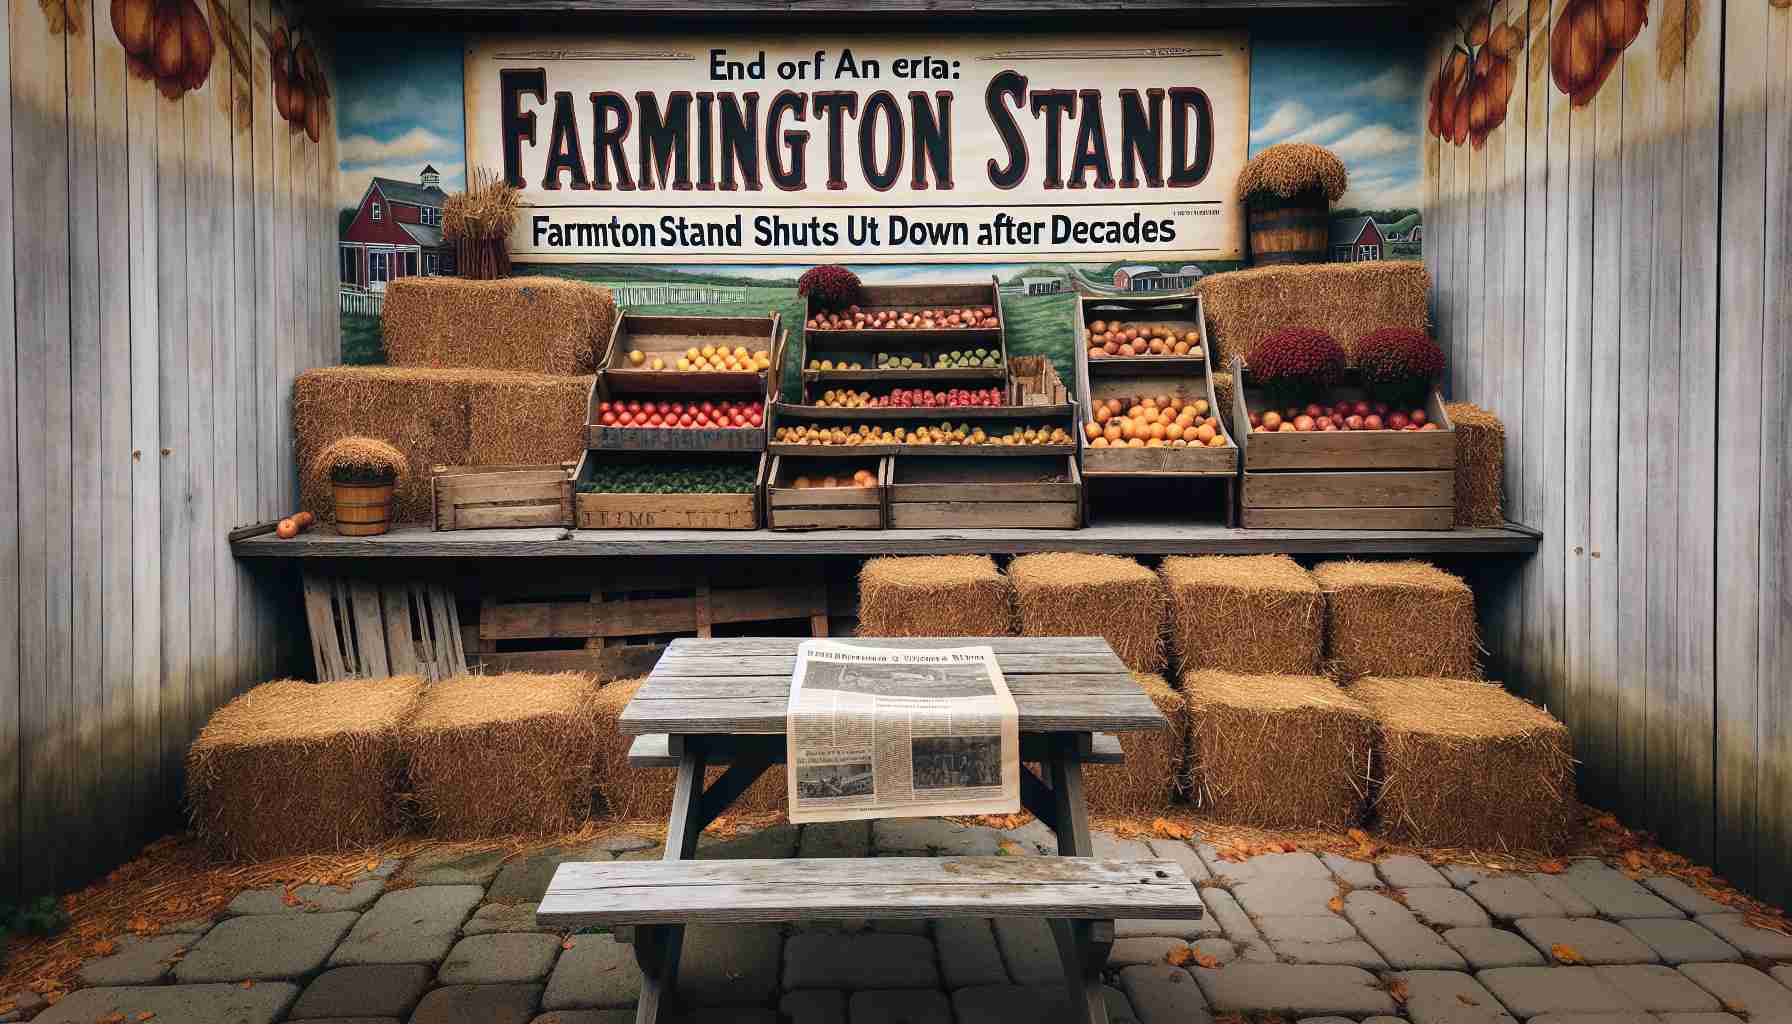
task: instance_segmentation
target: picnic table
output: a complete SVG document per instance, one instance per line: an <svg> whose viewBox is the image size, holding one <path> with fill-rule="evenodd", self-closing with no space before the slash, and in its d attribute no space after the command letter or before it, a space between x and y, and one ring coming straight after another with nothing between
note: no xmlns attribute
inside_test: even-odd
<svg viewBox="0 0 1792 1024"><path fill-rule="evenodd" d="M1120 761L1116 732L1167 728L1169 724L1102 638L862 638L851 642L869 647L932 648L989 645L1017 706L1022 762L1039 764L1042 774L1021 770L1021 804L1057 835L1059 857L880 858L871 860L694 861L698 835L773 765L785 761L788 695L801 640L794 638L681 639L674 641L619 718L619 730L635 737L630 764L675 766L678 774L662 862L568 863L559 868L538 908L537 921L555 927L612 926L621 940L632 942L644 977L636 1022L653 1024L674 990L685 924L786 921L836 917L879 919L1028 916L1048 918L1065 970L1072 1019L1098 1024L1108 1021L1099 973L1109 954L1115 918L1198 918L1203 914L1198 892L1175 861L1107 861L1094 858L1083 788L1083 764ZM728 768L705 789L705 769L724 763Z"/></svg>

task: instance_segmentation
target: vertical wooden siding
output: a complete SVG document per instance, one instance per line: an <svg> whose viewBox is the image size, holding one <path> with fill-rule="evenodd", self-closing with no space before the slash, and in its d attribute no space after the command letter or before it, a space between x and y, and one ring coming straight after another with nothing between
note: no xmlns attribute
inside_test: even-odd
<svg viewBox="0 0 1792 1024"><path fill-rule="evenodd" d="M292 134L275 113L262 28L271 25L268 0L223 1L248 35L259 73L251 76L252 127L239 133L220 105L237 80L221 38L205 85L173 102L130 73L104 7L85 6L78 32L55 32L37 0L9 0L0 25L0 238L0 437L0 770L0 902L67 889L126 858L179 808L182 756L193 733L218 703L278 671L292 647L287 587L233 562L223 538L229 526L293 509L297 484L283 436L292 377L301 369L336 361L339 348L333 293L335 142L333 126L319 145Z"/></svg>
<svg viewBox="0 0 1792 1024"><path fill-rule="evenodd" d="M1569 722L1576 736L1584 795L1772 900L1792 898L1792 449L1786 401L1792 382L1792 10L1761 0L1648 0L1649 21L1591 103L1576 107L1551 82L1547 48L1564 0L1506 0L1493 6L1494 21L1528 29L1521 74L1504 121L1478 150L1425 136L1427 262L1434 276L1435 315L1456 396L1491 407L1508 423L1507 494L1511 514L1546 531L1542 550L1488 606L1488 645L1498 673ZM1432 76L1462 35L1451 27L1431 47ZM1458 11L1463 26L1490 8L1478 2ZM1675 46L1690 15L1700 26L1690 42Z"/></svg>

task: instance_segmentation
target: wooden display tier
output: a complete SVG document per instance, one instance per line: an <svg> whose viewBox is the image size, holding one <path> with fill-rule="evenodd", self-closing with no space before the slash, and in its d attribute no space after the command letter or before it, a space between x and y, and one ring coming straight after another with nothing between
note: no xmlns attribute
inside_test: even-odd
<svg viewBox="0 0 1792 1024"><path fill-rule="evenodd" d="M758 397L767 424L782 378L789 333L784 331L771 346L770 372L734 372L603 370L595 376L588 400L586 436L587 449L611 451L763 452L768 431L766 426L735 428L624 427L602 425L599 411L601 402L618 399L689 402L709 400L740 401L747 397ZM697 323L705 326L766 323L775 328L779 320L773 318L721 318L701 317L637 318L650 321L671 320L687 322L681 330L697 330ZM726 387L705 387L704 381L726 382ZM698 336L684 333L670 336L686 340ZM725 340L733 335L710 335Z"/></svg>
<svg viewBox="0 0 1792 1024"><path fill-rule="evenodd" d="M1191 374L1205 371L1210 351L1202 301L1199 296L1121 297L1079 296L1077 310L1079 373L1085 364L1096 377L1108 373L1127 374L1146 367ZM1193 332L1200 337L1200 349L1184 355L1146 355L1089 357L1088 350L1091 325L1098 321L1171 327L1179 336Z"/></svg>
<svg viewBox="0 0 1792 1024"><path fill-rule="evenodd" d="M714 455L685 461L737 461L753 468L754 482L751 492L666 494L619 492L578 492L578 486L592 480L601 460L606 464L647 462L668 470L674 465L665 452L658 455L586 451L574 476L572 500L575 526L583 530L615 530L619 529L732 531L757 529L761 525L767 456L757 452Z"/></svg>
<svg viewBox="0 0 1792 1024"><path fill-rule="evenodd" d="M766 523L771 530L880 529L885 526L885 508L891 461L889 457L863 456L857 461L799 456L771 456L765 481ZM855 467L875 473L878 485L867 487L837 486L794 487L794 482L802 477L817 482L831 476L845 476Z"/></svg>
<svg viewBox="0 0 1792 1024"><path fill-rule="evenodd" d="M860 308L869 311L896 309L992 307L997 321L996 327L949 329L826 329L805 327L801 363L805 402L813 400L812 387L818 384L876 384L890 386L909 384L932 387L958 384L1007 383L1008 363L999 282L993 275L987 284L897 285L866 285L861 290ZM968 348L988 348L1000 353L995 367L876 369L875 353L930 355ZM866 369L810 369L813 360L838 361L836 355L865 364ZM821 312L811 302L807 316L811 319Z"/></svg>
<svg viewBox="0 0 1792 1024"><path fill-rule="evenodd" d="M777 428L807 421L838 423L968 422L987 429L991 435L1018 422L1040 424L1076 433L1076 406L971 407L908 409L840 409L773 403L767 430L767 451L773 455L826 457L900 455L934 455L967 458L1007 458L1029 456L1075 456L1076 443L1060 445L946 445L891 443L850 446L787 443L775 441Z"/></svg>
<svg viewBox="0 0 1792 1024"><path fill-rule="evenodd" d="M1074 454L1044 454L1029 458L982 462L938 456L928 445L915 449L926 454L906 454L891 458L886 519L891 529L993 528L1075 530L1086 521L1084 490Z"/></svg>
<svg viewBox="0 0 1792 1024"><path fill-rule="evenodd" d="M634 396L664 394L707 396L751 394L766 391L767 375L764 371L681 371L674 368L689 349L708 346L745 347L750 353L762 350L772 354L775 369L781 330L781 317L651 316L625 313L617 317L601 366L609 381L609 394ZM631 366L627 356L631 351L641 351L648 360L656 356L663 359L668 369L658 371Z"/></svg>

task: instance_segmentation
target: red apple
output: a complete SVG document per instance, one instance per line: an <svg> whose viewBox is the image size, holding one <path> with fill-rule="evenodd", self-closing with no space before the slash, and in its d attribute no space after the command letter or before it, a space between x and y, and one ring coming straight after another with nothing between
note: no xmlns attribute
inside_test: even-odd
<svg viewBox="0 0 1792 1024"><path fill-rule="evenodd" d="M1293 422L1296 430L1302 432L1309 432L1313 430L1315 426L1315 421L1313 416L1303 414L1296 417Z"/></svg>
<svg viewBox="0 0 1792 1024"><path fill-rule="evenodd" d="M1422 426L1427 422L1427 415L1424 409L1415 409L1408 415L1411 423Z"/></svg>
<svg viewBox="0 0 1792 1024"><path fill-rule="evenodd" d="M1410 421L1407 415L1403 412L1395 411L1388 415L1386 422L1389 428L1397 430L1403 429L1408 425Z"/></svg>
<svg viewBox="0 0 1792 1024"><path fill-rule="evenodd" d="M1363 418L1363 429L1370 430L1378 430L1383 429L1383 425L1382 416L1375 414L1371 414Z"/></svg>
<svg viewBox="0 0 1792 1024"><path fill-rule="evenodd" d="M1315 423L1316 427L1322 431L1335 429L1332 418L1329 414L1316 416Z"/></svg>
<svg viewBox="0 0 1792 1024"><path fill-rule="evenodd" d="M1304 411L1307 416L1312 417L1316 419L1325 413L1324 409L1316 403L1310 403Z"/></svg>
<svg viewBox="0 0 1792 1024"><path fill-rule="evenodd" d="M1364 428L1364 416L1353 413L1345 418L1345 425L1347 430L1359 430Z"/></svg>

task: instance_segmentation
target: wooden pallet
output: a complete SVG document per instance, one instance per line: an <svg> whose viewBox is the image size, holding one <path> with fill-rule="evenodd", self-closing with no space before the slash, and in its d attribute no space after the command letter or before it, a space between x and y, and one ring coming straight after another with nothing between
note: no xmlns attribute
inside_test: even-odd
<svg viewBox="0 0 1792 1024"><path fill-rule="evenodd" d="M433 681L468 671L456 603L448 589L438 585L304 574L302 591L318 681L420 674Z"/></svg>

